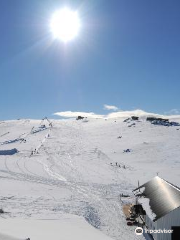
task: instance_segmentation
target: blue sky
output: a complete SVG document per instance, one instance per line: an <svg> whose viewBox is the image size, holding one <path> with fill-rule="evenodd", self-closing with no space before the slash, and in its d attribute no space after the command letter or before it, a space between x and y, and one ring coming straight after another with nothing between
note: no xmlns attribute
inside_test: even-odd
<svg viewBox="0 0 180 240"><path fill-rule="evenodd" d="M86 0L82 1L32 0L1 0L0 6L0 119L33 118L52 117L53 112L71 111L94 112L100 114L104 114L103 104L113 105L123 110L142 109L149 112L162 113L175 109L179 109L180 96L179 92L180 86L179 78L180 74L180 0L174 0L135 0ZM66 45L58 40L54 40L49 27L49 23L53 12L67 5L73 9L78 9L82 23L82 27L78 37Z"/></svg>

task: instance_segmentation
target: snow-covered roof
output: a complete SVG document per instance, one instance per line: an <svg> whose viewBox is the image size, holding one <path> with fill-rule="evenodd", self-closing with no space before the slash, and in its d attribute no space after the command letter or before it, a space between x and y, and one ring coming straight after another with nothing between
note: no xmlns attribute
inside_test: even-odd
<svg viewBox="0 0 180 240"><path fill-rule="evenodd" d="M152 210L149 203L150 202L149 198L145 198L143 197L139 199L138 202L142 205L143 209L147 212L146 213L152 221L156 218L156 216L154 212Z"/></svg>
<svg viewBox="0 0 180 240"><path fill-rule="evenodd" d="M149 211L148 212L149 206L152 211L152 216L155 216L154 221L155 221L177 208L180 207L180 189L172 184L157 176L150 181L135 189L134 191L136 191L142 188L145 188L143 192L143 196L147 199L149 200L148 208L147 205L148 204L143 204L145 202L147 203L147 201L140 199L140 203L142 202L142 204L144 208L144 211L145 209L148 215Z"/></svg>

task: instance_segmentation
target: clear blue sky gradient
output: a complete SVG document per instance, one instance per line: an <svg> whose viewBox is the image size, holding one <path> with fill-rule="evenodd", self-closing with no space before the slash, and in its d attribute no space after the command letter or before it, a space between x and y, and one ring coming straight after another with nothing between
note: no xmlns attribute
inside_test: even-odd
<svg viewBox="0 0 180 240"><path fill-rule="evenodd" d="M115 105L124 110L142 109L149 112L163 113L172 109L180 109L180 0L174 0L89 0L79 1L35 0L0 0L0 119L33 118L52 117L52 113L59 111L92 111L100 114L104 113L103 104ZM82 22L82 28L79 36L67 44L53 39L49 26L49 22L53 12L64 6L68 6L74 9L78 9Z"/></svg>

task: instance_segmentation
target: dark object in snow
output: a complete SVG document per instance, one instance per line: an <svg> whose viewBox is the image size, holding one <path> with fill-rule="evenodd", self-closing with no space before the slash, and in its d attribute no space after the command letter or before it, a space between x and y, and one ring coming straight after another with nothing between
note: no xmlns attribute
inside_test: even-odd
<svg viewBox="0 0 180 240"><path fill-rule="evenodd" d="M127 122L132 119L128 118L126 119L122 122Z"/></svg>
<svg viewBox="0 0 180 240"><path fill-rule="evenodd" d="M133 226L133 222L129 221L127 223L128 226Z"/></svg>
<svg viewBox="0 0 180 240"><path fill-rule="evenodd" d="M1 214L5 213L3 209L0 209L0 214Z"/></svg>
<svg viewBox="0 0 180 240"><path fill-rule="evenodd" d="M26 238L28 239L24 239L26 240L30 240L30 238Z"/></svg>
<svg viewBox="0 0 180 240"><path fill-rule="evenodd" d="M136 226L140 223L139 222L135 220L134 222L133 220L133 225Z"/></svg>
<svg viewBox="0 0 180 240"><path fill-rule="evenodd" d="M135 116L132 116L131 119L134 120L139 120L139 117Z"/></svg>
<svg viewBox="0 0 180 240"><path fill-rule="evenodd" d="M21 143L26 143L26 139L22 138L20 142Z"/></svg>
<svg viewBox="0 0 180 240"><path fill-rule="evenodd" d="M170 126L180 126L180 124L176 122L172 122L166 121L162 120L164 121L160 120L155 120L151 122L151 124L165 126L169 127Z"/></svg>
<svg viewBox="0 0 180 240"><path fill-rule="evenodd" d="M45 126L44 124L39 127L40 128L46 128L46 124Z"/></svg>
<svg viewBox="0 0 180 240"><path fill-rule="evenodd" d="M80 116L79 116L75 119L77 120L81 120L85 118L81 116Z"/></svg>
<svg viewBox="0 0 180 240"><path fill-rule="evenodd" d="M42 126L38 127L38 129L33 130L34 128L34 126L31 130L31 134L33 134L43 131L47 129L46 127L40 127Z"/></svg>
<svg viewBox="0 0 180 240"><path fill-rule="evenodd" d="M147 116L146 121L150 121L151 122L157 119L156 117L148 117Z"/></svg>
<svg viewBox="0 0 180 240"><path fill-rule="evenodd" d="M176 122L170 122L171 126L180 126L180 124Z"/></svg>
<svg viewBox="0 0 180 240"><path fill-rule="evenodd" d="M15 139L6 141L0 144L3 145L15 143L19 141L23 141L25 139L21 138L17 138Z"/></svg>
<svg viewBox="0 0 180 240"><path fill-rule="evenodd" d="M134 216L134 218L135 218L140 215L146 215L146 213L141 204L136 204L131 207L132 216Z"/></svg>
<svg viewBox="0 0 180 240"><path fill-rule="evenodd" d="M121 197L126 197L124 198L129 197L131 196L121 193L123 194L120 194Z"/></svg>
<svg viewBox="0 0 180 240"><path fill-rule="evenodd" d="M157 125L167 126L171 126L170 125L169 121L159 120L154 120L150 123L152 124Z"/></svg>
<svg viewBox="0 0 180 240"><path fill-rule="evenodd" d="M128 153L132 151L129 149L127 149L122 151L125 153Z"/></svg>
<svg viewBox="0 0 180 240"><path fill-rule="evenodd" d="M136 125L137 124L133 123L129 125L127 126L130 127L131 127Z"/></svg>
<svg viewBox="0 0 180 240"><path fill-rule="evenodd" d="M151 124L165 126L169 127L170 126L180 126L180 124L176 122L169 122L169 119L158 118L154 117L147 117L147 119L146 120L151 122Z"/></svg>
<svg viewBox="0 0 180 240"><path fill-rule="evenodd" d="M15 147L14 149L6 150L0 150L0 155L13 155L19 152L18 151Z"/></svg>
<svg viewBox="0 0 180 240"><path fill-rule="evenodd" d="M147 117L147 119L146 120L151 122L156 120L160 121L169 122L169 119L158 118L154 117Z"/></svg>
<svg viewBox="0 0 180 240"><path fill-rule="evenodd" d="M122 136L118 136L118 139L122 138Z"/></svg>

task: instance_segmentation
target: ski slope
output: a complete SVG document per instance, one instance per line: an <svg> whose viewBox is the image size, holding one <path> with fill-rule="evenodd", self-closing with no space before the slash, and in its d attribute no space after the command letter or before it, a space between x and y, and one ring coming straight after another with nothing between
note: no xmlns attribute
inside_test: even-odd
<svg viewBox="0 0 180 240"><path fill-rule="evenodd" d="M71 215L66 214L61 216L61 219L57 220L26 220L20 219L12 220L0 220L1 231L4 234L0 234L0 240L22 240L26 239L30 236L32 237L29 239L37 240L41 239L46 240L54 239L73 240L85 239L90 240L94 239L95 240L112 240L108 237L88 224L83 218ZM15 237L9 236L8 233L11 235ZM9 229L11 229L10 234Z"/></svg>
<svg viewBox="0 0 180 240"><path fill-rule="evenodd" d="M179 159L180 151L180 131L178 127L155 126L144 120L137 121L123 122L124 118L114 119L89 119L85 122L73 120L53 120L53 128L46 121L44 129L40 120L24 120L4 121L0 122L0 158L0 180L1 184L0 199L0 207L6 212L0 215L1 219L11 228L11 220L19 221L20 218L32 221L38 220L55 221L61 221L62 227L65 214L72 217L66 218L66 223L71 225L75 215L86 220L86 224L89 224L98 230L112 239L126 240L131 239L144 239L134 234L135 227L128 227L122 210L123 203L135 201L132 191L137 185L138 181L142 184L157 175L180 187L180 163ZM120 198L120 194L130 195L130 198ZM13 149L17 149L18 153L8 153ZM2 232L0 227L0 233L4 234L4 240L8 232ZM97 236L97 240L101 240L101 236ZM123 151L130 148L130 152ZM80 224L84 225L81 218ZM57 240L61 236L57 234ZM48 231L51 232L51 226Z"/></svg>

